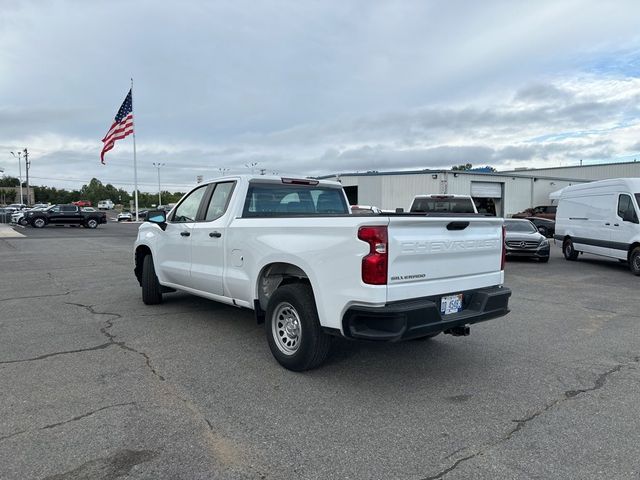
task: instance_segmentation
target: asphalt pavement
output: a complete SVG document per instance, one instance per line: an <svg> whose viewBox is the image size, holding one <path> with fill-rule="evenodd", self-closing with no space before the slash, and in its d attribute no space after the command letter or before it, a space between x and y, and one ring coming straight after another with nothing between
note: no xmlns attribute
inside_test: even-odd
<svg viewBox="0 0 640 480"><path fill-rule="evenodd" d="M168 294L160 306L144 306L133 271L132 246L137 226L111 222L96 229L58 227L16 229L21 237L0 237L0 479L342 479L636 479L640 477L640 345L639 281L619 262L591 257L568 263L554 246L549 264L518 260L506 263L506 285L513 289L510 315L472 327L470 337L439 336L431 340L389 344L357 343L336 339L329 361L321 369L297 374L281 368L270 355L262 326L256 325L251 312L180 293Z"/></svg>

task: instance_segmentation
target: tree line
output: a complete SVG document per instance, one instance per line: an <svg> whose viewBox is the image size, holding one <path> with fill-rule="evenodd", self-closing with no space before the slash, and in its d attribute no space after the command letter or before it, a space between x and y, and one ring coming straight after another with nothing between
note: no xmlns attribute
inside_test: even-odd
<svg viewBox="0 0 640 480"><path fill-rule="evenodd" d="M34 193L33 203L65 204L80 200L90 200L95 207L100 200L111 200L116 204L121 204L128 208L130 201L134 198L133 194L123 189L114 187L112 184L104 184L96 178L92 178L89 184L85 184L79 189L70 190L44 186L32 186ZM158 193L138 192L138 199L140 208L148 208L158 204ZM184 194L183 192L176 192L162 191L161 194L163 204L174 203L178 201ZM3 187L19 187L20 183L18 178L8 176L0 178L0 190ZM23 181L23 187L27 186Z"/></svg>

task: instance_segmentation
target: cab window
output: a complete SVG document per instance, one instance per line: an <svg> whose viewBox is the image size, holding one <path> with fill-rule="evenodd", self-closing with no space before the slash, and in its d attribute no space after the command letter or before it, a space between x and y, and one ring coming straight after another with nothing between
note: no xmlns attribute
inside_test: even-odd
<svg viewBox="0 0 640 480"><path fill-rule="evenodd" d="M195 221L198 211L206 190L206 185L198 188L192 192L186 197L183 200L176 208L171 219L172 222L182 223Z"/></svg>
<svg viewBox="0 0 640 480"><path fill-rule="evenodd" d="M636 212L630 195L624 194L620 194L618 204L618 209L617 213L619 217L623 219L623 221L628 221L634 223L638 223L638 217Z"/></svg>
<svg viewBox="0 0 640 480"><path fill-rule="evenodd" d="M224 182L216 184L206 211L205 221L212 221L223 215L226 211L231 194L235 185L235 182Z"/></svg>

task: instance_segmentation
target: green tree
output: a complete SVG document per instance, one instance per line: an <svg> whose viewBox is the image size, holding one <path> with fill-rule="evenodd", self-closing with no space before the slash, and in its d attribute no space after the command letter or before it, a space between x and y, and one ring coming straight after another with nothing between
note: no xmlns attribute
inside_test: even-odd
<svg viewBox="0 0 640 480"><path fill-rule="evenodd" d="M473 167L471 163L465 163L467 164L463 164L456 166L454 166L450 169L453 171L467 171L472 169Z"/></svg>

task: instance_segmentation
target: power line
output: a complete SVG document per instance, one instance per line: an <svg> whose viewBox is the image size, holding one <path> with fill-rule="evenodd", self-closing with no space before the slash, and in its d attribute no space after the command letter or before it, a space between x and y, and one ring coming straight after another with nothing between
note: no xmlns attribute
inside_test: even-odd
<svg viewBox="0 0 640 480"><path fill-rule="evenodd" d="M34 179L56 181L68 182L89 184L91 180L81 179L75 179L52 177L47 177L31 176L30 178ZM129 185L134 185L133 182L106 180L98 179L102 184ZM193 184L167 183L165 181L164 185L168 186L189 187L189 188L193 186ZM144 183L138 182L138 185L155 186L155 183Z"/></svg>

